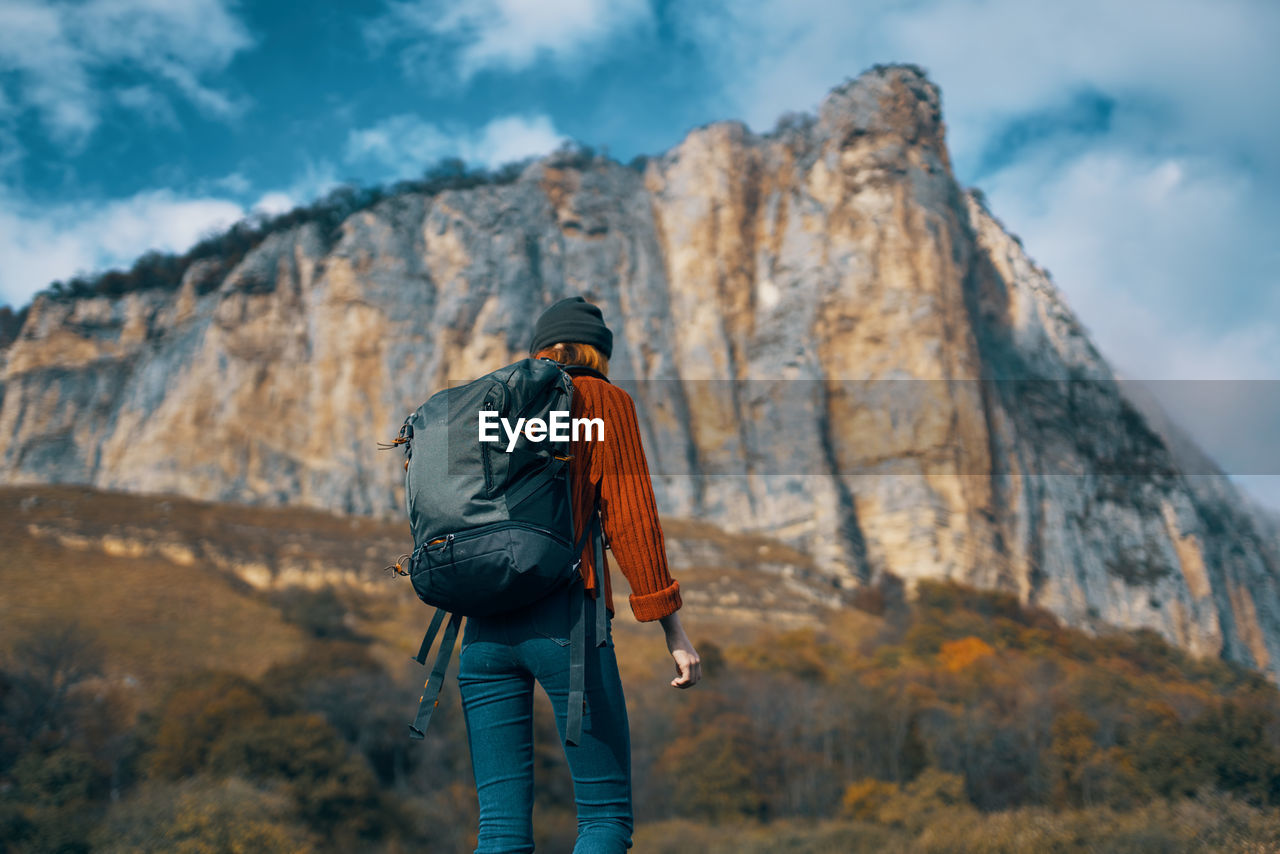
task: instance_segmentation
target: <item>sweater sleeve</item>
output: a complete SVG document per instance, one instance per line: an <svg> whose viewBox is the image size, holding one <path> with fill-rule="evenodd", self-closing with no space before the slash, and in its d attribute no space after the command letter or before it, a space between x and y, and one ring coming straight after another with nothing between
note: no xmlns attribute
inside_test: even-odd
<svg viewBox="0 0 1280 854"><path fill-rule="evenodd" d="M630 396L620 390L606 396L606 423L613 434L598 445L594 460L598 468L603 527L616 562L631 586L630 606L637 621L654 621L673 613L682 606L679 585L669 574L663 534L659 521L653 489L641 441L638 419Z"/></svg>

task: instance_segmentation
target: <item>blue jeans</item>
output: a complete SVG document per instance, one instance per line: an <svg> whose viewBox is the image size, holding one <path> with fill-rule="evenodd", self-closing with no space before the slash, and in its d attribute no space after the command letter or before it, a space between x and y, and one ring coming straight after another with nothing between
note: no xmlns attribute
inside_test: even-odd
<svg viewBox="0 0 1280 854"><path fill-rule="evenodd" d="M533 681L539 681L551 702L572 778L578 815L578 837L573 854L616 854L632 847L633 816L629 727L610 625L605 646L595 646L595 618L590 608L584 616L586 630L585 711L580 745L564 744L569 683L571 609L580 607L583 588L576 582L517 612L489 618L468 618L463 633L458 676L480 806L477 854L533 852Z"/></svg>

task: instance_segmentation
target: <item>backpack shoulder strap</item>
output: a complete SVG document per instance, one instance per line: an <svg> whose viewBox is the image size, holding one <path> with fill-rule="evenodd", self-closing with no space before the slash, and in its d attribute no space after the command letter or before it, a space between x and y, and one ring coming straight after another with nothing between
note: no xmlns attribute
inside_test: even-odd
<svg viewBox="0 0 1280 854"><path fill-rule="evenodd" d="M594 535L594 564L597 573L596 618L596 628L595 639L597 648L606 645L608 622L604 581L604 577L608 570L604 551L606 544L603 528L601 512L598 506L594 510L592 524Z"/></svg>

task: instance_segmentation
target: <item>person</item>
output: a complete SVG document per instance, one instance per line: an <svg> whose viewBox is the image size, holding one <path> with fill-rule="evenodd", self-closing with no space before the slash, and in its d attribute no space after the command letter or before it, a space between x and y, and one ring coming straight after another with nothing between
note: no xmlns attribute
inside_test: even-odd
<svg viewBox="0 0 1280 854"><path fill-rule="evenodd" d="M477 854L533 851L533 682L541 684L551 702L573 782L578 818L577 854L612 854L632 847L633 815L630 738L626 707L612 638L613 588L607 566L595 566L594 549L587 544L580 568L585 584L573 583L516 612L467 620L460 651L458 680L480 806ZM595 376L575 374L571 418L601 418L604 423L603 439L583 431L571 445L570 477L575 528L581 538L596 506L600 508L602 528L615 560L630 585L629 605L637 621L661 623L676 672L669 684L685 690L701 680L700 659L680 622L681 594L678 582L669 575L663 538L632 399L625 391ZM613 338L599 308L579 296L552 304L536 321L530 354L607 373ZM585 707L579 744L565 743L570 657L570 628L574 608L580 608L584 586L588 595L607 599L606 644L597 645L595 619L586 619Z"/></svg>

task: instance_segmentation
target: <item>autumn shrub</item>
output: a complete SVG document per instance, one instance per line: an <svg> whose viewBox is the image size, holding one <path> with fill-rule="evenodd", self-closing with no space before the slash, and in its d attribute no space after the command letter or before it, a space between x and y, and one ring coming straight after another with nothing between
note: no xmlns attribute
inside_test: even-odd
<svg viewBox="0 0 1280 854"><path fill-rule="evenodd" d="M291 586L275 592L270 599L280 610L285 620L298 626L315 638L326 639L352 640L357 638L348 623L349 608L337 591L331 585L313 589L297 586Z"/></svg>
<svg viewBox="0 0 1280 854"><path fill-rule="evenodd" d="M158 712L155 736L146 760L147 771L153 776L172 779L195 774L206 767L211 751L222 738L241 729L269 720L273 710L265 694L256 683L240 675L215 672L197 675L173 690Z"/></svg>
<svg viewBox="0 0 1280 854"><path fill-rule="evenodd" d="M291 799L281 790L235 778L217 780L206 777L196 777L177 783L146 783L128 799L112 806L92 837L93 850L105 854L217 854L237 852L260 854L312 854L319 840L298 820Z"/></svg>
<svg viewBox="0 0 1280 854"><path fill-rule="evenodd" d="M8 839L21 850L78 852L89 850L88 838L101 811L99 803L106 791L107 771L102 762L74 748L60 747L47 752L36 747L24 753L10 770L10 789L0 796L4 803L0 808L0 839Z"/></svg>
<svg viewBox="0 0 1280 854"><path fill-rule="evenodd" d="M299 813L308 825L324 833L342 832L349 835L375 837L380 833L383 807L379 785L366 762L354 754L329 724L317 715L288 715L261 720L227 733L210 748L207 770L213 775L240 776L263 783L279 782L296 798Z"/></svg>
<svg viewBox="0 0 1280 854"><path fill-rule="evenodd" d="M763 792L755 773L754 760L758 755L759 746L754 743L749 718L732 712L725 712L707 721L695 732L670 744L660 757L657 770L668 779L672 798L679 815L717 820L745 816L759 816L764 808Z"/></svg>
<svg viewBox="0 0 1280 854"><path fill-rule="evenodd" d="M400 783L422 758L421 745L405 737L406 725L414 710L419 683L394 680L372 656L367 644L342 641L317 641L305 649L301 655L271 667L260 680L265 690L277 704L320 715L351 745L362 754L382 784Z"/></svg>
<svg viewBox="0 0 1280 854"><path fill-rule="evenodd" d="M842 813L849 817L861 820L877 820L881 810L900 792L897 784L875 779L863 779L848 784L843 795L841 803Z"/></svg>

